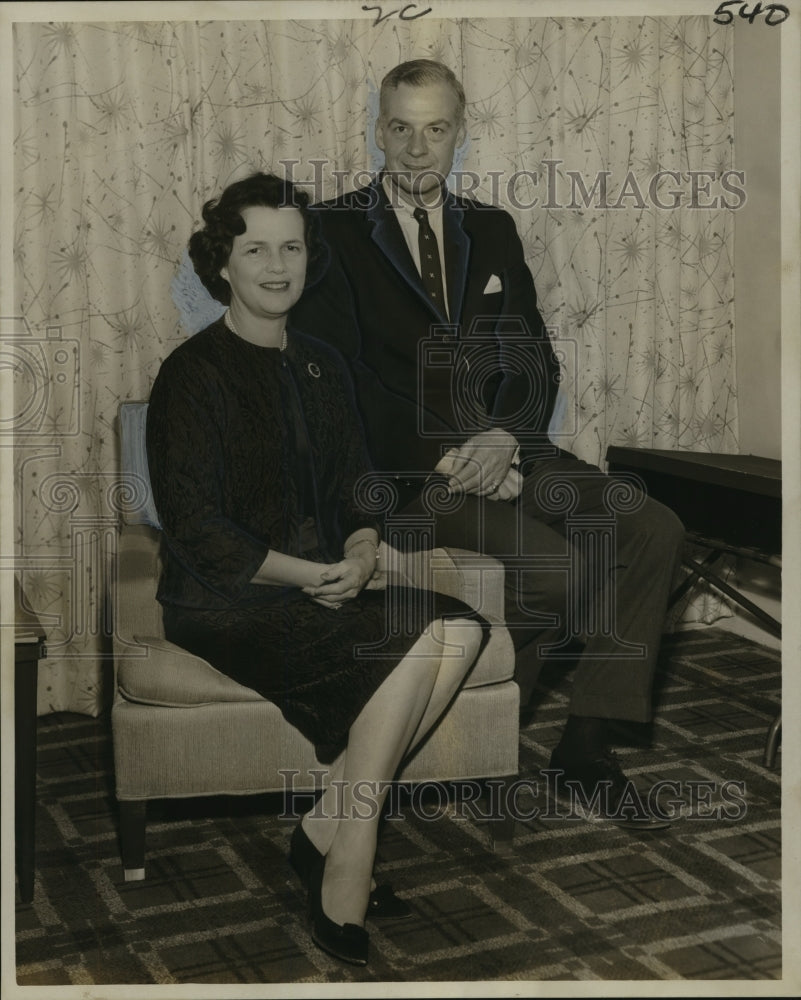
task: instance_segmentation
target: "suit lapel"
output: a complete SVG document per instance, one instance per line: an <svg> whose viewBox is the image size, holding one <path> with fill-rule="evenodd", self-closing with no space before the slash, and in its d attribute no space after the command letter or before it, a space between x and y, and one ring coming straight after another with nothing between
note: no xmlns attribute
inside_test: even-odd
<svg viewBox="0 0 801 1000"><path fill-rule="evenodd" d="M443 210L443 234L445 246L446 273L450 319L434 306L426 293L402 231L378 178L368 189L372 195L366 215L371 227L370 237L413 291L441 323L456 323L460 314L466 279L466 267L470 242L462 227L462 211L449 195Z"/></svg>
<svg viewBox="0 0 801 1000"><path fill-rule="evenodd" d="M375 243L415 294L436 313L428 299L401 229L384 191L379 178L371 186L373 196L367 211L367 218L371 225L370 239Z"/></svg>

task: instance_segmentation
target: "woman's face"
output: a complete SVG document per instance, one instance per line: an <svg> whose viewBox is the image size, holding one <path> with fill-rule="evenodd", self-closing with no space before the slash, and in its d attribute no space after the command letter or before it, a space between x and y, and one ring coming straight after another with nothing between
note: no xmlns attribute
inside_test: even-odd
<svg viewBox="0 0 801 1000"><path fill-rule="evenodd" d="M293 207L274 208L259 206L251 206L242 210L241 215L246 225L245 233L235 236L227 265L219 273L230 284L232 304L258 318L273 319L285 316L299 298L304 288L307 260L307 250L304 238L304 222L300 211Z"/></svg>

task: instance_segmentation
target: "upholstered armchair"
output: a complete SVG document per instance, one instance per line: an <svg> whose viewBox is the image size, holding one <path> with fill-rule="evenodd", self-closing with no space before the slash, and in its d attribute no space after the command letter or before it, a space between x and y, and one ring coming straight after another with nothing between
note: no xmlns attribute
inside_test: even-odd
<svg viewBox="0 0 801 1000"><path fill-rule="evenodd" d="M156 591L160 572L160 531L150 492L144 441L146 403L123 403L120 409L122 465L128 503L120 525L114 593L114 692L111 716L122 857L126 880L145 878L146 803L153 799L283 792L289 785L299 792L316 789L313 771L322 769L309 742L283 718L278 707L165 639ZM463 599L492 622L491 637L458 696L424 744L404 764L398 780L408 783L497 779L499 783L515 778L518 762L519 690L512 679L515 653L503 620L503 568L494 560L459 551L436 549L404 558L382 543L381 559L391 579L431 588ZM493 840L511 840L514 820L505 810L489 826Z"/></svg>

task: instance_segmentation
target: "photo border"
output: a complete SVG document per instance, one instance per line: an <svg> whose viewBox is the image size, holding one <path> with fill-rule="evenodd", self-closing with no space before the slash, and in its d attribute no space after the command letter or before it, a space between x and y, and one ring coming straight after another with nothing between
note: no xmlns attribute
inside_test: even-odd
<svg viewBox="0 0 801 1000"><path fill-rule="evenodd" d="M603 981L594 983L494 982L351 984L268 984L249 986L158 985L19 987L15 986L15 895L13 801L14 748L13 725L13 637L8 629L0 629L3 724L2 729L2 899L0 903L3 997L42 998L185 998L357 996L609 996L613 983L616 996L795 996L801 983L799 916L801 885L798 850L801 810L799 776L790 765L801 760L799 689L801 653L801 616L791 610L801 605L801 392L801 226L798 219L801 202L801 4L796 0L786 0L792 16L781 27L781 111L782 297L781 301L783 516L784 545L782 603L785 610L782 643L784 728L782 732L783 770L783 978L779 981ZM118 21L372 19L375 14L348 0L316 0L192 3L182 1L171 3L3 3L0 7L0 66L3 115L0 124L0 216L5 221L0 246L0 315L14 314L13 266L8 221L14 219L13 162L14 118L12 23L18 21ZM464 17L683 16L713 13L718 3L689 0L595 2L591 0L502 0L428 0L433 19ZM13 552L13 466L10 447L0 447L0 554ZM11 608L13 599L12 573L0 573L0 605ZM7 418L11 408L10 392L0 372L0 416Z"/></svg>

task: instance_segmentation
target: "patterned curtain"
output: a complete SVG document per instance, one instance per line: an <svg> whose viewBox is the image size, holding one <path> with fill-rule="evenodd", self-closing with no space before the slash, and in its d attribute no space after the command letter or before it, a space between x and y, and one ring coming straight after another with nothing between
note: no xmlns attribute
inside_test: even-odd
<svg viewBox="0 0 801 1000"><path fill-rule="evenodd" d="M256 169L291 172L318 197L330 196L381 164L371 136L380 79L398 61L419 56L440 59L453 67L468 89L469 138L458 154L462 189L507 207L516 218L546 318L564 358L565 378L552 430L556 440L591 462L602 463L608 444L736 452L732 254L736 177L725 206L719 178L734 168L731 34L707 18L640 18L369 21L293 21L16 24L15 243L17 317L3 347L15 354L16 557L24 589L47 629L49 653L40 678L40 710L99 712L112 616L105 597L114 568L119 493L116 415L121 400L146 398L162 358L219 311L194 280L184 249L205 201L232 180ZM690 613L709 621L723 612L713 600Z"/></svg>

